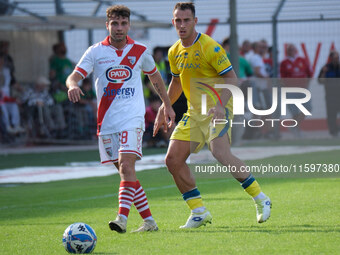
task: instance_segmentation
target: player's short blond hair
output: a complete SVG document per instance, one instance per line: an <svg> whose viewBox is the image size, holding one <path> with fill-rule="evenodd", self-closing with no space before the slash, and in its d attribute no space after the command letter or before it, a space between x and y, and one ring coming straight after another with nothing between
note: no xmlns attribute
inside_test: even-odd
<svg viewBox="0 0 340 255"><path fill-rule="evenodd" d="M113 5L115 6L108 7L106 11L107 21L112 18L121 16L122 17L127 17L130 21L130 9L127 7L123 5Z"/></svg>
<svg viewBox="0 0 340 255"><path fill-rule="evenodd" d="M177 3L176 4L173 10L174 13L176 9L183 10L183 11L188 9L192 11L193 17L195 17L195 7L194 3L190 2L179 2Z"/></svg>

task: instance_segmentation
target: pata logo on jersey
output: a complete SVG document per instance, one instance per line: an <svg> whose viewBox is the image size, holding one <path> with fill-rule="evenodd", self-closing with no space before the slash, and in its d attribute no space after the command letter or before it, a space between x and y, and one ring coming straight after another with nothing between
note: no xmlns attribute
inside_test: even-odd
<svg viewBox="0 0 340 255"><path fill-rule="evenodd" d="M123 65L118 65L120 66L115 66L111 67L106 70L106 77L108 80L109 81L113 83L122 83L131 79L132 75L132 71L130 67Z"/></svg>
<svg viewBox="0 0 340 255"><path fill-rule="evenodd" d="M202 116L201 119L207 116L208 110L218 104L222 105L221 94L222 89L228 89L232 96L232 101L228 101L228 106L232 109L233 115L243 115L245 120L236 122L229 116L225 119L213 119L213 127L220 124L225 125L236 126L263 127L267 122L272 128L276 122L283 127L295 127L299 123L294 119L285 117L288 115L287 107L293 107L307 116L312 115L308 106L311 96L311 92L306 88L298 86L302 84L308 85L311 79L301 79L297 80L289 79L259 79L250 83L245 87L236 86L231 84L225 84L226 80L215 78L217 79L191 79L190 86L190 102L195 111L192 113ZM236 81L232 84L241 84ZM250 118L246 116L254 116ZM291 85L298 85L295 87ZM262 84L266 85L261 87Z"/></svg>
<svg viewBox="0 0 340 255"><path fill-rule="evenodd" d="M108 68L106 72L106 76L107 80L111 83L111 85L109 84L106 88L105 86L103 90L104 92L103 97L108 97L112 99L116 98L117 99L126 99L134 96L135 92L135 88L129 87L127 87L121 88L123 83L128 80L131 79L132 75L132 71L130 67L123 65L118 65L120 66L115 66Z"/></svg>

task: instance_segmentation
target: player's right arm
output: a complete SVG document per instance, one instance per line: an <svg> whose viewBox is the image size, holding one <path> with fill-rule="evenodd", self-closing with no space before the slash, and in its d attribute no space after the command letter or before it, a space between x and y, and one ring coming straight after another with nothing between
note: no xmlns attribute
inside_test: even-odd
<svg viewBox="0 0 340 255"><path fill-rule="evenodd" d="M80 81L84 78L78 73L79 72L73 71L68 77L66 81L66 85L68 89L68 97L71 102L75 103L79 101L81 97L81 95L85 95L84 94L78 85L79 81Z"/></svg>
<svg viewBox="0 0 340 255"><path fill-rule="evenodd" d="M172 76L172 79L169 86L168 91L168 96L170 100L171 105L172 105L177 101L180 96L182 92L182 88L180 78L178 77ZM161 127L163 127L165 133L168 129L166 118L165 120L164 115L164 104L162 104L158 111L154 124L153 136L155 136L158 132Z"/></svg>

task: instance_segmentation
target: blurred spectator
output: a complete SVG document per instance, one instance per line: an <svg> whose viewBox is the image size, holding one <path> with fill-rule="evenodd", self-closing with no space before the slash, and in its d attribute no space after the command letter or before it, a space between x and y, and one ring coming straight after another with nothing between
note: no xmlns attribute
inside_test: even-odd
<svg viewBox="0 0 340 255"><path fill-rule="evenodd" d="M26 102L29 128L33 137L40 136L38 137L49 138L58 137L65 128L66 127L65 120L62 107L59 105L55 105L52 97L48 91L50 82L45 76L40 76L36 81L33 88L28 90L23 99Z"/></svg>
<svg viewBox="0 0 340 255"><path fill-rule="evenodd" d="M244 57L240 56L239 57L239 73L238 78L244 79L253 75L253 72L251 67L249 63ZM225 50L229 59L230 59L230 47L229 38L225 38L222 43L222 46Z"/></svg>
<svg viewBox="0 0 340 255"><path fill-rule="evenodd" d="M64 43L60 43L58 44L53 46L54 53L55 54L50 57L50 78L52 81L56 81L62 84L66 87L66 80L69 74L73 71L74 65L71 61L71 60L66 57L67 50L65 45Z"/></svg>
<svg viewBox="0 0 340 255"><path fill-rule="evenodd" d="M166 61L165 60L162 48L158 47L155 47L153 50L153 57L155 61L156 66L162 77L165 84L168 85L169 81L168 80L169 73Z"/></svg>
<svg viewBox="0 0 340 255"><path fill-rule="evenodd" d="M85 78L82 82L81 88L84 94L81 98L78 104L75 105L77 113L77 117L79 126L79 137L83 138L90 139L96 134L96 114L97 110L96 99L96 95L92 87L92 83L90 78Z"/></svg>
<svg viewBox="0 0 340 255"><path fill-rule="evenodd" d="M245 40L242 44L240 51L240 54L246 58L248 60L246 56L253 53L252 49L252 45L250 41L249 40Z"/></svg>
<svg viewBox="0 0 340 255"><path fill-rule="evenodd" d="M337 116L340 111L340 71L340 67L339 52L335 51L331 51L329 55L329 63L323 66L320 72L319 77L319 82L324 85L325 91L326 104L327 116L327 120L329 132L334 137L338 135L339 129L337 122Z"/></svg>
<svg viewBox="0 0 340 255"><path fill-rule="evenodd" d="M266 73L266 68L264 62L264 58L266 54L267 50L267 44L262 41L258 41L260 42L254 42L253 44L253 48L254 52L249 61L253 69L254 73L254 75L258 78L268 78L269 76L267 72ZM259 86L265 88L266 86L266 84L264 83L260 83Z"/></svg>
<svg viewBox="0 0 340 255"><path fill-rule="evenodd" d="M149 100L149 106L146 107L145 120L145 130L143 139L145 147L167 147L168 142L167 142L170 136L172 131L168 130L168 133L163 132L162 128L159 133L154 137L152 136L153 134L153 128L155 119L157 115L158 110L161 105L161 103L160 99L156 96L152 96Z"/></svg>
<svg viewBox="0 0 340 255"><path fill-rule="evenodd" d="M2 111L2 118L5 126L8 133L21 133L26 131L21 127L20 122L21 122L19 109L15 98L11 97L11 82L12 78L9 68L5 66L5 55L2 53L0 53L0 104Z"/></svg>
<svg viewBox="0 0 340 255"><path fill-rule="evenodd" d="M168 86L169 80L169 65L165 59L164 56L164 50L160 47L156 46L153 50L153 57L155 61L156 66L162 77L166 86ZM158 95L154 87L150 82L147 76L145 76L142 72L142 80L145 86L144 89L144 96L148 99L151 97L156 96Z"/></svg>
<svg viewBox="0 0 340 255"><path fill-rule="evenodd" d="M282 79L282 86L287 87L299 87L303 88L308 89L309 85L309 80L312 76L312 71L310 66L308 62L303 58L298 56L297 48L292 44L287 45L287 57L281 62L280 67L280 75ZM294 105L288 105L287 107L291 113L293 117L293 119L297 121L298 125L294 128L291 129L297 137L301 136L299 125L305 119L305 115ZM300 93L289 93L289 99L299 99L305 96ZM311 109L311 100L304 104L304 105L309 112Z"/></svg>
<svg viewBox="0 0 340 255"><path fill-rule="evenodd" d="M3 121L3 115L1 107L0 108L0 143L10 143L11 141L11 139L9 135L8 134L5 123Z"/></svg>
<svg viewBox="0 0 340 255"><path fill-rule="evenodd" d="M14 74L15 70L13 58L9 55L9 51L10 43L7 41L0 41L0 54L3 54L4 58L4 66L8 68L9 68L12 80L11 79L11 84L15 83L16 82Z"/></svg>
<svg viewBox="0 0 340 255"><path fill-rule="evenodd" d="M66 83L66 79L73 70L73 63L66 56L67 51L64 43L60 43L53 45L53 50L54 54L50 58L50 80L52 81L52 85L51 92L54 99L57 104L67 104L68 102Z"/></svg>
<svg viewBox="0 0 340 255"><path fill-rule="evenodd" d="M269 76L269 77L273 78L274 74L273 73L273 61L272 46L271 46L267 48L267 52L266 56L263 60L265 65L266 71L266 72Z"/></svg>
<svg viewBox="0 0 340 255"><path fill-rule="evenodd" d="M52 49L53 53L49 58L49 64L50 66L53 61L54 63L56 56L57 58L57 53L59 45L59 43L55 43L57 44L53 44Z"/></svg>
<svg viewBox="0 0 340 255"><path fill-rule="evenodd" d="M266 72L269 76L271 79L268 80L268 87L269 89L275 87L280 87L279 80L274 77L273 56L273 48L272 46L268 48L266 56L263 60L265 65L266 71ZM281 137L280 132L280 125L276 122L275 122L268 133L267 134L268 138L274 139L276 140L280 138ZM271 118L276 119L280 119L281 111L281 92L279 88L278 91L278 103L277 107L275 111L271 116ZM272 102L272 93L270 93L271 97L270 97L268 102L269 102L271 106Z"/></svg>
<svg viewBox="0 0 340 255"><path fill-rule="evenodd" d="M249 83L252 89L252 102L255 109L262 110L270 108L271 104L271 88L268 81L269 75L266 70L266 67L264 62L264 58L266 54L267 50L267 44L263 39L262 41L254 42L252 46L253 48L253 53L250 55L246 55L249 57L248 60L251 65L254 75L250 83ZM244 139L256 139L262 137L263 130L266 136L269 131L266 127L262 130L258 128L254 128L247 126L245 132L243 136ZM251 118L260 118L262 117L250 115Z"/></svg>
<svg viewBox="0 0 340 255"><path fill-rule="evenodd" d="M68 99L66 83L66 80L68 76L73 70L74 65L71 60L66 57L67 51L65 44L61 41L60 43L53 45L53 55L49 58L50 62L50 73L51 87L50 92L55 102L55 105L63 108L64 114L68 129L66 133L69 137L74 137L78 130L79 123L75 123L76 111L75 107ZM62 134L61 137L65 137L65 134Z"/></svg>

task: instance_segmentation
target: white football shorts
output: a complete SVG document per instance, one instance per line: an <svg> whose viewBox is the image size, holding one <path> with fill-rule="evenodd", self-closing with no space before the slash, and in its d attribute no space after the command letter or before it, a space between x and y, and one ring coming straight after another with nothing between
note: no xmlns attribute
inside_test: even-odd
<svg viewBox="0 0 340 255"><path fill-rule="evenodd" d="M99 135L98 137L99 151L102 165L110 162L114 163L118 162L119 153L131 153L137 155L138 159L142 159L142 146L143 130L138 128L137 129L124 131L117 133L110 134L106 135Z"/></svg>

